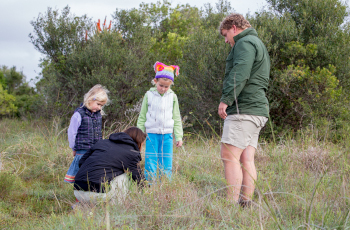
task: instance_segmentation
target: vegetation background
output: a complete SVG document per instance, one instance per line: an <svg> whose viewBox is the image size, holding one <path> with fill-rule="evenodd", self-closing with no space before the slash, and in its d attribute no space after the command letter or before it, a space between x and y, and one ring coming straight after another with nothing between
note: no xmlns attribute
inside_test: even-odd
<svg viewBox="0 0 350 230"><path fill-rule="evenodd" d="M231 7L229 1L219 0L215 6L208 4L201 9L188 5L178 5L174 7L167 1L140 5L139 9L116 10L111 20L101 20L98 26L86 15L77 18L68 6L61 10L54 10L50 8L32 21L33 31L29 36L32 43L44 56L41 63L42 70L41 77L34 90L28 88L28 84L24 82L22 75L13 68L3 67L0 72L0 82L2 86L2 116L11 116L51 118L57 116L63 117L62 121L66 124L73 111L82 101L83 95L94 85L98 83L107 86L111 92L112 104L106 108L108 125L127 119L125 113L136 108L144 94L151 85L150 81L154 77L153 64L157 61L180 65L180 76L176 79L173 88L179 98L181 112L188 126L200 127L200 123L206 120L219 132L222 124L216 113L221 92L225 61L231 47L225 43L218 31L218 26L223 17L234 11ZM349 8L346 3L339 0L268 0L268 7L247 17L267 47L271 58L271 78L268 95L271 108L270 116L276 137L311 125L318 128L335 141L342 137L349 129L349 117L350 64L349 60L350 40ZM271 129L265 129L266 136L271 137ZM212 130L206 125L205 130Z"/></svg>
<svg viewBox="0 0 350 230"><path fill-rule="evenodd" d="M61 10L48 9L31 22L34 31L29 36L32 43L44 56L41 62L41 79L31 88L23 75L13 67L2 66L0 70L0 113L1 143L0 148L2 167L0 174L1 199L0 206L1 220L7 228L23 226L35 228L39 227L64 228L94 228L98 226L126 228L216 228L299 228L349 228L349 142L350 39L349 6L341 0L267 0L269 6L256 13L246 16L268 49L272 64L268 97L270 104L270 122L262 131L262 143L257 154L258 166L261 171L256 197L256 206L252 209L243 211L225 203L222 191L225 187L219 153L216 133L220 134L222 123L217 113L226 59L231 47L225 43L218 31L218 26L223 17L234 11L229 1L219 0L215 6L207 4L201 9L187 5L172 6L166 1L140 5L138 9L116 10L110 22L102 19L98 25L86 15L77 18L68 6ZM107 86L113 103L105 108L107 115L104 119L105 138L112 132L135 123L142 98L149 87L154 74L152 66L157 61L180 66L180 76L176 78L173 90L177 93L183 118L187 141L185 148L177 151L178 157L174 182L161 182L157 189L151 188L144 191L133 190L133 197L123 207L118 204L92 207L68 214L73 196L68 185L63 184L62 179L71 160L65 130L74 109L78 107L89 88L98 83Z"/></svg>

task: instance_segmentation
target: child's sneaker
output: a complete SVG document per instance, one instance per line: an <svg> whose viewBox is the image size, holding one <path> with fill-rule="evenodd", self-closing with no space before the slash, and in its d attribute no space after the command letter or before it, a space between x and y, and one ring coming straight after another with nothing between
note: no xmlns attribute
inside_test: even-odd
<svg viewBox="0 0 350 230"><path fill-rule="evenodd" d="M72 209L74 210L74 209L79 203L79 201L76 197L76 203L71 206Z"/></svg>

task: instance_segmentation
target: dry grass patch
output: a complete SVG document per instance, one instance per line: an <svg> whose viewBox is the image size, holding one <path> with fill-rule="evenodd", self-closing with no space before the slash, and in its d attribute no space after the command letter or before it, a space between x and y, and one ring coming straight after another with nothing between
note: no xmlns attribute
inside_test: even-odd
<svg viewBox="0 0 350 230"><path fill-rule="evenodd" d="M350 158L346 145L338 145L313 139L313 136L289 138L277 143L262 142L259 146L256 155L256 162L258 173L257 187L252 207L244 209L226 201L226 183L224 178L222 162L220 158L220 140L193 135L185 141L184 148L174 148L173 177L171 181L163 178L153 185L142 189L132 186L129 195L123 203L112 201L95 205L79 205L73 212L70 206L75 203L72 186L63 182L64 176L71 162L72 158L64 129L57 120L43 124L37 121L29 122L10 120L1 120L0 125L0 136L3 140L0 147L3 169L0 173L0 186L7 189L1 192L0 209L0 223L3 228L38 229L165 229L230 229L234 228L245 229L276 229L280 228L291 229L303 228L316 229L343 229L350 228L349 212L350 208L349 188L350 172Z"/></svg>

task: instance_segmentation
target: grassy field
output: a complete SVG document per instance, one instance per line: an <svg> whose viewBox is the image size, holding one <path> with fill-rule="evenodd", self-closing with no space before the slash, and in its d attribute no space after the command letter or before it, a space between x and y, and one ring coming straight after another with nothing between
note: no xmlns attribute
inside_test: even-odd
<svg viewBox="0 0 350 230"><path fill-rule="evenodd" d="M41 121L22 121L5 119L0 121L0 151L1 155L0 188L0 228L7 229L186 229L350 229L350 191L349 187L350 173L350 156L347 142L336 144L328 143L314 132L302 133L295 137L285 137L277 143L268 143L261 141L256 156L258 175L257 186L252 207L243 209L225 200L225 181L223 175L223 166L220 158L219 139L207 138L193 134L185 140L184 148L174 150L174 176L171 182L164 179L153 186L140 189L133 186L127 199L121 204L113 200L109 202L93 205L80 205L72 211L71 205L75 203L72 185L63 182L65 174L73 158L68 145L66 131L58 119L49 122Z"/></svg>

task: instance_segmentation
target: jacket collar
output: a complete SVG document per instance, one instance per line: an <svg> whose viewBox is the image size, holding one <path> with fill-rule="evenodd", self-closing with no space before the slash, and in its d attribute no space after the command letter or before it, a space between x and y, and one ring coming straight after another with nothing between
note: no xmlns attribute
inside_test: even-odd
<svg viewBox="0 0 350 230"><path fill-rule="evenodd" d="M256 31L256 30L251 27L248 28L244 30L240 33L238 35L234 36L234 40L236 44L238 40L248 35L258 36L257 32Z"/></svg>
<svg viewBox="0 0 350 230"><path fill-rule="evenodd" d="M152 87L152 89L151 87L149 91L153 92L155 94L161 95L161 96L170 94L171 93L175 93L170 89L168 89L166 93L162 95L160 94L159 93L156 88L157 87Z"/></svg>
<svg viewBox="0 0 350 230"><path fill-rule="evenodd" d="M99 112L93 113L85 106L83 106L84 111L85 109L85 114L86 114L91 117L92 117L98 113Z"/></svg>

